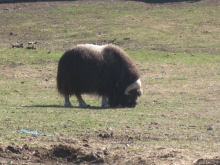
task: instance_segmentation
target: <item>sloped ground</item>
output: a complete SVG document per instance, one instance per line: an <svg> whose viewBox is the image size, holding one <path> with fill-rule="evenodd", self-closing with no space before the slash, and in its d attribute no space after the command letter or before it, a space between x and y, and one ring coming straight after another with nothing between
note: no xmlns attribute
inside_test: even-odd
<svg viewBox="0 0 220 165"><path fill-rule="evenodd" d="M77 140L83 138L69 139L64 139L60 138L50 139L48 138L43 142L48 144L48 146L33 146L29 138L27 137L24 144L20 145L4 145L4 142L0 146L0 163L3 164L11 163L12 164L29 164L36 163L53 164L57 163L70 164L98 164L102 163L111 164L190 164L203 165L220 164L220 160L219 153L209 153L209 156L205 155L206 151L200 153L192 154L190 150L184 149L167 148L159 146L155 146L153 149L146 146L141 149L136 151L132 151L128 146L132 146L132 140L140 141L143 139L138 139L138 137L120 136L119 137L111 135L110 133L103 133L96 136L84 137L83 140ZM30 10L32 6L25 3L20 4L1 4L1 10L15 10L21 8L24 10L26 9ZM52 4L45 6L49 8L55 7L60 3L70 3L68 2L49 2ZM37 144L37 141L42 142L42 139L38 139L38 137L34 136L31 138L35 140L35 144ZM38 2L38 7L41 8L44 3ZM217 0L210 0L209 3L216 3L217 5ZM203 154L206 158L202 159ZM10 41L7 43L11 43L15 41ZM151 140L158 140L156 139L148 139ZM209 159L205 159L208 157L210 157ZM35 3L35 8L37 7Z"/></svg>
<svg viewBox="0 0 220 165"><path fill-rule="evenodd" d="M66 164L174 164L186 164L205 165L220 164L220 157L217 157L218 153L212 153L213 158L207 159L197 158L197 156L200 157L205 153L192 154L190 150L184 149L177 149L155 146L155 148L150 148L144 147L140 150L136 151L131 151L128 147L133 145L132 140L138 141L138 137L124 136L114 136L113 134L105 132L106 133L101 133L94 137L90 136L84 136L84 140L70 139L64 139L62 138L42 140L49 144L45 146L30 146L34 138L36 144L38 140L38 136L32 136L32 138L27 138L25 145L16 145L12 144L7 146L0 145L0 163L3 164L9 163L14 164L29 164L36 163L53 164L57 163ZM38 141L41 143L43 141ZM30 140L28 143L28 139Z"/></svg>
<svg viewBox="0 0 220 165"><path fill-rule="evenodd" d="M186 164L205 165L209 165L220 164L220 157L215 157L212 159L198 159L192 160L191 159L186 160L187 151L183 151L175 149L158 148L151 152L147 151L137 152L130 152L125 150L124 152L115 152L113 153L106 148L98 148L94 147L88 143L84 143L79 146L79 144L75 144L70 144L51 145L50 147L31 147L26 144L22 146L17 146L11 145L4 147L0 147L0 163L3 164L9 163L10 164L27 164L36 163L53 164L57 163L72 164L130 164L173 164L174 162L177 164Z"/></svg>

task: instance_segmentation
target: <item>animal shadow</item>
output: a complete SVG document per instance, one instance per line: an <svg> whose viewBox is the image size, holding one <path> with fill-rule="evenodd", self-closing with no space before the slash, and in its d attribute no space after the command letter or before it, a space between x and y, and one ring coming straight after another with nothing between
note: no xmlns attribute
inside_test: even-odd
<svg viewBox="0 0 220 165"><path fill-rule="evenodd" d="M115 109L120 109L122 108L118 108L112 107L106 108L95 106L83 107L77 106L67 107L59 105L33 105L29 106L22 106L20 107L33 108L68 108L73 109L71 108L76 109L85 109L96 110L100 110Z"/></svg>

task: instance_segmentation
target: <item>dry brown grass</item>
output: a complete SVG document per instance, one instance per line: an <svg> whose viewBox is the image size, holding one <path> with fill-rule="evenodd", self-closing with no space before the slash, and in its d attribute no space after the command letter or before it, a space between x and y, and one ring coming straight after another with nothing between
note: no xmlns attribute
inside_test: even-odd
<svg viewBox="0 0 220 165"><path fill-rule="evenodd" d="M194 164L200 159L211 159L197 162L205 164L210 161L218 162L220 145L220 125L219 114L220 106L219 102L220 94L219 47L217 47L219 33L217 21L219 1L212 0L193 3L145 4L147 3L114 1L113 3L96 1L66 2L47 2L12 4L0 4L2 17L0 21L4 23L2 27L0 45L1 49L0 62L0 106L1 110L0 125L0 162L4 164L12 160L14 163L25 164L38 163L53 164L58 162L66 164L71 157L70 164L80 162L84 164L97 163L120 164ZM100 109L100 100L95 96L84 95L87 102L95 107L88 109L79 108L75 97L70 99L75 107L71 109L63 107L63 98L56 93L56 78L57 62L62 53L50 50L65 50L76 43L93 42L101 43L111 42L116 38L115 43L123 47L134 60L141 71L144 93L136 109ZM18 41L26 43L30 41L38 41L37 50L9 49L11 43ZM22 134L18 134L22 128L33 131L56 135L54 137L48 137ZM88 15L88 5L94 7L93 10L100 9L104 16L94 14ZM57 149L61 153L67 153L61 157L53 152ZM108 15L113 17L107 22L102 23ZM75 11L72 9L78 9L78 14L71 16ZM85 32L84 25L91 29ZM69 153L76 152L77 158ZM110 153L105 155L106 147ZM9 35L11 31L17 35ZM11 10L1 10L7 7ZM96 157L101 153L103 157ZM50 14L58 12L55 16ZM23 147L26 143L27 147Z"/></svg>

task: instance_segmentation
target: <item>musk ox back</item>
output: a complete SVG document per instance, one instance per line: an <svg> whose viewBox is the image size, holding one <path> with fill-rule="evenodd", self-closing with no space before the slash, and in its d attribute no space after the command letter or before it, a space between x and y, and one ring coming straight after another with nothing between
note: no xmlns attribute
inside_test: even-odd
<svg viewBox="0 0 220 165"><path fill-rule="evenodd" d="M134 63L131 59L122 49L117 46L110 44L101 46L89 44L83 45L78 45L74 48L64 53L64 54L60 59L58 64L57 81L57 88L60 94L62 94L65 98L65 106L72 106L69 100L69 96L75 95L77 98L80 106L86 107L88 106L82 98L80 94L94 94L102 96L102 107L119 107L117 106L126 107L135 107L137 103L137 99L142 93L140 77L140 73Z"/></svg>

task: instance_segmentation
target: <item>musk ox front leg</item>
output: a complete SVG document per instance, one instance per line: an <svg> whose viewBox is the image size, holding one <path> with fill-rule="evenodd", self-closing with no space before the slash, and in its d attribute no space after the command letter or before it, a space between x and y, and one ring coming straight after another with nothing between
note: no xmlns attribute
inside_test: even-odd
<svg viewBox="0 0 220 165"><path fill-rule="evenodd" d="M103 108L107 108L111 106L109 105L107 99L108 97L106 96L102 96L102 106Z"/></svg>

